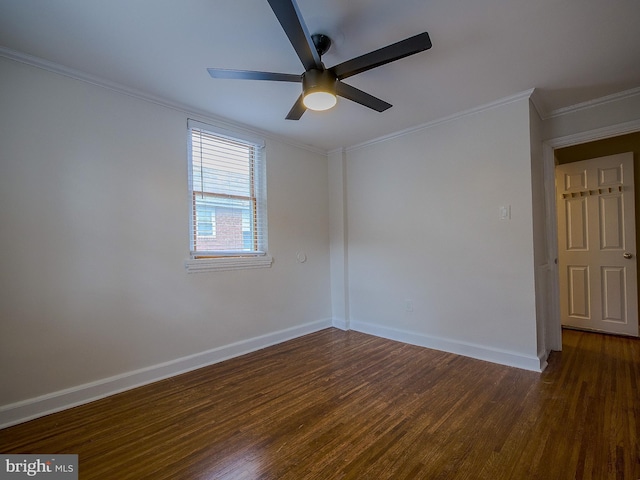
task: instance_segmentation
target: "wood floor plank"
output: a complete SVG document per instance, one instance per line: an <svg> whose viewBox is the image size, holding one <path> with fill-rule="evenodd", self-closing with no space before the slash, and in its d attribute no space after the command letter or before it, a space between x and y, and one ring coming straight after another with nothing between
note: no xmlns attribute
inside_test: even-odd
<svg viewBox="0 0 640 480"><path fill-rule="evenodd" d="M640 399L638 389L640 374L640 340L566 330L563 335L563 352L552 354L546 372L539 374L382 339L355 332L328 329L263 350L0 431L0 453L79 453L81 479L313 479L454 479L640 479Z"/></svg>

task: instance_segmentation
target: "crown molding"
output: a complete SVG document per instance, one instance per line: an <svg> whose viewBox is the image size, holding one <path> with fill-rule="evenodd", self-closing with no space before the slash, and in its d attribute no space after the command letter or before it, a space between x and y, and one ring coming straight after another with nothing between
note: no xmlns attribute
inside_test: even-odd
<svg viewBox="0 0 640 480"><path fill-rule="evenodd" d="M536 89L530 89L525 91L470 109L445 117L396 132L370 140L366 142L345 148L347 152L370 146L379 143L398 138L425 130L469 116L503 106L523 99L530 98Z"/></svg>
<svg viewBox="0 0 640 480"><path fill-rule="evenodd" d="M539 111L543 120L559 117L567 115L592 108L627 99L635 96L640 95L640 87L635 88L619 92L610 95L579 103L574 105L553 110L545 114Z"/></svg>
<svg viewBox="0 0 640 480"><path fill-rule="evenodd" d="M566 147L605 139L631 133L640 132L640 119L604 127L584 132L580 132L566 136L553 138L545 141L544 144L548 146L552 149L562 148Z"/></svg>
<svg viewBox="0 0 640 480"><path fill-rule="evenodd" d="M114 82L34 56L0 46L0 57L41 69L87 83L166 108L182 113L190 117L196 117L204 122L213 123L224 128L235 130L277 141L314 153L327 156L326 150L297 142L285 137L239 123L234 122L230 120L216 115L211 112L194 108L190 106L164 98Z"/></svg>
<svg viewBox="0 0 640 480"><path fill-rule="evenodd" d="M211 112L198 109L135 89L28 54L0 46L0 56L11 60L87 83L144 101L152 103L220 126L241 131L284 143L294 147L325 156L331 153L324 149L293 141L292 139L248 126L216 115ZM544 107L541 90L533 88L499 100L429 122L412 127L345 148L344 151L351 151L427 129L471 115L502 106L528 97L542 120L546 120L567 115L584 110L631 98L640 94L640 87L638 87L570 106L548 111Z"/></svg>

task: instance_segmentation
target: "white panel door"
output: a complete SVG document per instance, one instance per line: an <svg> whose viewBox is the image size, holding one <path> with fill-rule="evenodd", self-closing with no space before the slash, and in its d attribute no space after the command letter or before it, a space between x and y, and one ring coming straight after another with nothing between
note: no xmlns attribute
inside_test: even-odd
<svg viewBox="0 0 640 480"><path fill-rule="evenodd" d="M556 166L556 178L558 221L558 240L561 319L563 325L582 329L634 336L638 336L637 274L635 228L635 208L633 170L633 153L626 153Z"/></svg>

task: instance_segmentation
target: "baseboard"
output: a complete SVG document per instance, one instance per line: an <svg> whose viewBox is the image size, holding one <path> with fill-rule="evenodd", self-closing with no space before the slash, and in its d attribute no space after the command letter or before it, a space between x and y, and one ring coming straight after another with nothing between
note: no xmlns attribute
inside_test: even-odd
<svg viewBox="0 0 640 480"><path fill-rule="evenodd" d="M470 343L430 336L422 334L369 323L350 320L350 329L364 333L388 339L419 346L500 364L538 372L543 371L546 366L546 354L543 359L536 356L530 356Z"/></svg>
<svg viewBox="0 0 640 480"><path fill-rule="evenodd" d="M213 364L258 350L333 326L332 319L326 319L289 328L216 348L160 364L121 374L89 383L0 407L0 429L73 407L91 402L105 397Z"/></svg>
<svg viewBox="0 0 640 480"><path fill-rule="evenodd" d="M539 352L538 356L540 364L540 370L541 372L545 370L548 365L548 361L551 351L549 350L550 351Z"/></svg>
<svg viewBox="0 0 640 480"><path fill-rule="evenodd" d="M332 326L341 330L345 331L349 330L349 323L344 319L337 318L333 318L332 321Z"/></svg>

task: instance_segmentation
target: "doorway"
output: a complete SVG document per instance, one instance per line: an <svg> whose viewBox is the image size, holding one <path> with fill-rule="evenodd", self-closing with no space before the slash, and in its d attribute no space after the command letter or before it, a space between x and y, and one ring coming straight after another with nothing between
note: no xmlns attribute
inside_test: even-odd
<svg viewBox="0 0 640 480"><path fill-rule="evenodd" d="M640 189L640 126L637 122L633 124L622 125L617 129L608 129L602 132L598 131L547 141L543 146L544 153L545 179L547 194L547 223L549 258L552 264L558 255L557 246L558 235L557 230L555 185L555 164L564 164L604 156L627 152L633 152L634 158L635 185ZM557 269L556 265L555 273L552 277L549 296L550 312L546 326L546 341L547 349L554 350L562 350L562 337L560 319L560 304ZM636 224L640 215L640 195L637 191L635 196ZM640 243L640 227L636 231L636 251L640 251L638 247Z"/></svg>
<svg viewBox="0 0 640 480"><path fill-rule="evenodd" d="M638 336L638 294L636 261L635 204L633 152L630 152L557 165L556 170L556 198L558 225L558 271L560 291L560 314L562 326L604 333Z"/></svg>

